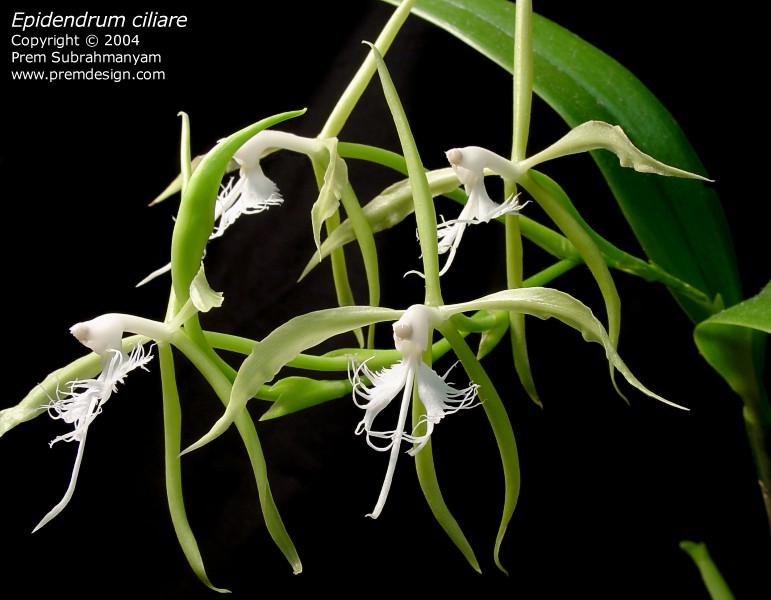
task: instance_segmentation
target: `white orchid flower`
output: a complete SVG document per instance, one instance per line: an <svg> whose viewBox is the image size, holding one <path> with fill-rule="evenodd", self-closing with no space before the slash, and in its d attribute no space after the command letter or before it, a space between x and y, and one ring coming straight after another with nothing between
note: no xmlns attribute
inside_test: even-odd
<svg viewBox="0 0 771 600"><path fill-rule="evenodd" d="M61 501L38 523L33 532L38 530L54 518L66 507L73 495L79 472L88 431L91 424L102 411L102 407L118 389L128 373L138 368L147 370L146 366L153 357L140 342L129 352L124 352L122 339L125 332L129 332L158 341L168 341L174 332L191 316L197 312L206 312L221 305L224 297L210 288L202 266L190 285L190 298L171 322L164 323L132 315L116 313L105 314L88 321L75 324L70 330L74 337L100 357L103 370L94 378L72 380L66 384L66 391L62 394L57 387L56 397L45 407L51 417L74 426L73 430L52 440L50 446L59 441L77 441L79 446L69 485Z"/></svg>
<svg viewBox="0 0 771 600"><path fill-rule="evenodd" d="M465 229L469 225L488 222L509 213L517 215L524 205L519 203L517 196L511 196L501 204L494 202L489 196L484 183L484 170L489 169L500 174L501 169L507 172L514 166L511 162L483 148L475 147L450 149L446 155L458 179L464 186L468 199L457 219L442 222L437 225L438 241L438 250L440 254L450 252L447 260L439 275L447 272L453 260Z"/></svg>
<svg viewBox="0 0 771 600"><path fill-rule="evenodd" d="M465 188L468 199L458 219L439 223L437 227L439 253L450 253L440 275L447 271L454 257L466 226L495 219L509 213L518 213L527 203L519 204L515 195L498 204L490 199L484 184L484 175L497 174L506 180L516 182L524 173L547 161L573 154L598 150L606 150L615 153L622 167L628 167L642 173L710 181L706 177L667 165L644 153L635 146L620 127L600 121L588 121L574 128L554 144L532 156L520 161L511 161L485 148L474 146L450 149L446 155L460 182Z"/></svg>
<svg viewBox="0 0 771 600"><path fill-rule="evenodd" d="M365 433L368 445L377 451L390 451L390 457L384 482L375 508L369 516L377 519L383 508L391 485L400 448L403 441L414 445L408 452L412 457L423 448L429 440L436 424L447 415L479 404L476 400L478 385L472 384L463 389L456 389L445 381L446 376L440 376L422 360L422 355L429 346L429 329L443 320L436 310L423 305L412 305L393 326L393 335L396 349L402 353L402 359L390 367L374 372L367 367L366 362L354 365L349 376L353 386L353 397L355 404L366 411L356 430L357 434ZM374 422L379 413L388 406L401 390L402 396L396 428L391 430L378 431L373 428ZM426 412L410 434L404 430L414 386ZM425 426L425 433L421 435L415 433L418 427ZM385 445L377 445L375 439L389 440ZM362 398L364 402L357 401L357 395Z"/></svg>
<svg viewBox="0 0 771 600"><path fill-rule="evenodd" d="M265 175L258 161L251 164L241 162L236 153L235 157L241 166L239 178L236 182L232 177L222 188L215 205L215 219L216 225L209 239L215 239L222 236L227 229L242 215L256 214L267 210L272 206L282 205L283 201L276 184Z"/></svg>
<svg viewBox="0 0 771 600"><path fill-rule="evenodd" d="M316 139L308 138L285 132L272 130L262 130L247 141L233 154L233 159L240 166L238 178L232 177L222 187L215 203L214 228L209 237L210 241L220 237L241 215L258 214L283 203L283 198L276 183L266 176L261 165L261 160L275 150L289 150L321 160L328 160L323 182L318 197L311 210L312 229L317 248L321 246L321 226L337 209L345 186L348 181L347 165L337 152L337 138ZM148 275L135 286L139 287L172 269L169 263Z"/></svg>
<svg viewBox="0 0 771 600"><path fill-rule="evenodd" d="M321 160L326 156L327 166L319 196L312 209L312 224L316 245L320 246L320 231L322 223L336 210L348 179L347 166L337 152L337 138L324 139L308 138L281 131L263 130L256 134L235 152L233 158L241 167L238 179L234 184L232 179L222 190L215 207L215 228L210 239L218 237L243 214L259 213L283 202L277 185L264 174L260 162L264 156L275 150L282 149L299 153Z"/></svg>
<svg viewBox="0 0 771 600"><path fill-rule="evenodd" d="M34 529L33 533L49 522L65 508L73 496L83 455L88 429L112 394L118 391L117 385L123 382L128 373L138 368L147 370L146 366L153 357L140 343L127 353L122 350L121 339L127 320L137 319L140 323L145 320L127 315L107 314L88 322L75 324L70 331L79 341L101 356L103 369L96 378L75 380L66 384L67 391L61 395L57 389L57 396L47 407L50 417L73 425L73 430L51 440L50 447L58 441L79 442L78 451L68 487L61 501L49 511Z"/></svg>

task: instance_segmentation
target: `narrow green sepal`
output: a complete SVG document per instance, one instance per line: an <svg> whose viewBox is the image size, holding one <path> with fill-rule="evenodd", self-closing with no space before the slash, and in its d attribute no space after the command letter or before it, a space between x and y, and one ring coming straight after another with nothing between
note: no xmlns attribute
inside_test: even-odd
<svg viewBox="0 0 771 600"><path fill-rule="evenodd" d="M206 244L213 230L215 217L215 205L221 182L227 167L235 152L248 140L260 131L291 118L304 114L304 110L281 113L261 120L231 135L209 151L193 173L183 193L172 237L171 256L171 265L172 279L176 299L180 306L189 298L189 287L199 268Z"/></svg>

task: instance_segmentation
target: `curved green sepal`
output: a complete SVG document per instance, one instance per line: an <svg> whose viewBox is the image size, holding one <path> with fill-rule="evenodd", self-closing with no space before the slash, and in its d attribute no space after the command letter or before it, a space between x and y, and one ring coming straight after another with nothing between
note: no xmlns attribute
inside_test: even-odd
<svg viewBox="0 0 771 600"><path fill-rule="evenodd" d="M525 324L524 315L517 313L509 313L510 332L511 346L515 369L518 375L520 383L530 399L539 407L543 409L543 404L538 393L533 374L530 365L530 360L527 348L527 341L525 331Z"/></svg>
<svg viewBox="0 0 771 600"><path fill-rule="evenodd" d="M230 400L224 414L204 436L185 450L183 454L199 448L222 434L243 410L247 402L257 393L261 386L272 379L281 368L303 351L320 343L331 337L382 321L397 320L404 311L374 307L344 306L311 312L294 318L274 330L261 342L256 346L240 367L234 382Z"/></svg>
<svg viewBox="0 0 771 600"><path fill-rule="evenodd" d="M268 479L266 462L254 423L247 411L240 411L233 420L246 449L256 482L262 512L269 534L291 565L295 574L302 572L302 565L293 543L284 525L271 493ZM192 341L183 330L179 330L172 343L184 353L205 377L223 404L227 407L232 388L230 374L226 374L211 358L207 352Z"/></svg>
<svg viewBox="0 0 771 600"><path fill-rule="evenodd" d="M431 307L442 303L438 261L438 248L436 224L436 215L434 209L433 198L424 167L404 109L387 67L378 49L373 44L369 44L375 58L382 89L396 129L408 171L417 226L425 284L425 303Z"/></svg>
<svg viewBox="0 0 771 600"><path fill-rule="evenodd" d="M518 163L519 168L527 170L546 161L573 154L587 152L600 149L608 150L617 156L620 166L630 168L642 173L650 173L664 176L711 181L706 177L665 164L643 152L633 144L621 127L597 120L585 122L575 127L559 140L542 151Z"/></svg>
<svg viewBox="0 0 771 600"><path fill-rule="evenodd" d="M416 471L421 489L434 517L475 571L481 574L481 569L471 546L456 520L449 510L441 493L433 460L432 441L430 440L422 450L414 455ZM417 410L419 403L412 403Z"/></svg>
<svg viewBox="0 0 771 600"><path fill-rule="evenodd" d="M292 567L294 574L300 574L303 569L300 558L284 524L274 500L272 494L268 480L267 467L257 432L251 416L246 411L242 411L233 420L246 447L255 477L263 517L270 535L274 542L282 552Z"/></svg>
<svg viewBox="0 0 771 600"><path fill-rule="evenodd" d="M165 460L165 478L168 506L174 530L181 548L196 576L209 588L220 593L230 593L227 589L215 587L207 576L198 545L187 518L182 491L181 462L179 457L181 434L181 411L171 348L167 343L158 343L158 352L161 374L164 424Z"/></svg>
<svg viewBox="0 0 771 600"><path fill-rule="evenodd" d="M492 382L464 339L450 323L446 323L438 329L448 341L470 379L479 385L479 397L497 443L504 476L504 502L501 519L495 542L493 555L496 566L503 572L509 574L500 561L500 551L504 537L518 501L521 487L521 477L517 446L511 422L501 399Z"/></svg>
<svg viewBox="0 0 771 600"><path fill-rule="evenodd" d="M643 393L664 403L679 408L685 408L652 392L637 379L618 354L604 327L588 307L570 295L552 288L530 287L504 290L468 302L437 307L443 317L447 319L459 312L483 310L489 311L502 310L527 314L543 319L554 317L580 332L586 341L595 342L603 346L608 361L624 376L628 383Z"/></svg>
<svg viewBox="0 0 771 600"><path fill-rule="evenodd" d="M304 114L304 110L281 113L259 121L231 135L208 152L192 174L184 191L172 236L171 257L171 270L175 296L179 306L183 305L189 297L189 286L199 269L204 250L214 227L214 208L222 178L235 152L248 140L260 131L283 121Z"/></svg>
<svg viewBox="0 0 771 600"><path fill-rule="evenodd" d="M482 331L479 342L476 357L480 360L489 354L498 344L505 335L509 328L509 323L508 314L503 311L497 311L493 313L494 319L494 325Z"/></svg>

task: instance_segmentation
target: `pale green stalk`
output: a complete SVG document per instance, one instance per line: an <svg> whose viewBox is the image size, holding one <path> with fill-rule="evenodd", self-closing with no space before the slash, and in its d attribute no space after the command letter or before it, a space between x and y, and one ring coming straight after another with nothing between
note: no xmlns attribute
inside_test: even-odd
<svg viewBox="0 0 771 600"><path fill-rule="evenodd" d="M320 139L337 137L373 76L377 68L375 59L369 52L363 63L339 99L318 136ZM344 196L342 200L348 216L352 219L356 235L362 250L369 288L370 302L374 305L379 304L379 279L376 254L372 255L374 244L372 232L365 218L362 219L360 206ZM339 306L354 305L354 300L349 281L345 259L342 249L335 249L330 257ZM374 43L383 55L387 52L401 27L409 15L416 0L405 0L394 12ZM326 220L327 235L331 234L341 221L338 213ZM361 347L365 345L362 333L358 329L355 333ZM370 328L368 347L374 339L374 330ZM319 169L314 160L314 170L319 178Z"/></svg>
<svg viewBox="0 0 771 600"><path fill-rule="evenodd" d="M532 0L518 0L516 4L516 15L514 41L513 81L513 125L512 160L516 162L526 159L527 145L529 133L533 84L532 14Z"/></svg>
<svg viewBox="0 0 771 600"><path fill-rule="evenodd" d="M526 156L529 133L532 98L533 73L532 26L532 0L519 0L516 5L513 69L513 135L511 158L516 162L523 160ZM511 312L509 316L510 336L514 366L523 387L528 395L538 406L542 406L532 373L527 349L525 315L521 313ZM510 289L522 286L524 274L524 254L519 214L509 214L504 218L506 250L507 285ZM517 193L516 183L512 181L504 181L504 196L507 198Z"/></svg>
<svg viewBox="0 0 771 600"><path fill-rule="evenodd" d="M377 68L374 56L369 52L363 63L341 96L328 118L318 137L322 138L337 137L357 103L367 87ZM385 55L417 0L404 0L396 9L386 24L375 42L375 46L381 55Z"/></svg>
<svg viewBox="0 0 771 600"><path fill-rule="evenodd" d="M685 540L680 543L680 548L688 554L695 564L699 571L705 586L712 600L734 600L734 595L717 567L713 561L707 548L706 544Z"/></svg>

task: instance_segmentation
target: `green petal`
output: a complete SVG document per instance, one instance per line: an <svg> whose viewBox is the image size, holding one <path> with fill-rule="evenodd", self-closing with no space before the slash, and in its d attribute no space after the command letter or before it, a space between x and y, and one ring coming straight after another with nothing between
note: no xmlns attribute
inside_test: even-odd
<svg viewBox="0 0 771 600"><path fill-rule="evenodd" d="M618 354L605 329L588 307L570 295L551 288L530 287L505 290L469 302L439 307L440 312L446 319L459 312L482 310L490 311L501 310L524 313L544 319L554 317L580 332L586 341L595 342L603 346L608 360L625 378L633 386L645 394L662 402L678 408L684 408L654 393L644 386L632 373Z"/></svg>
<svg viewBox="0 0 771 600"><path fill-rule="evenodd" d="M622 167L630 167L639 172L692 179L709 180L702 176L667 165L646 154L637 148L626 135L621 127L611 125L601 121L589 121L577 126L559 140L544 150L520 162L517 166L522 169L527 170L543 162L568 155L600 149L605 149L616 154Z"/></svg>
<svg viewBox="0 0 771 600"><path fill-rule="evenodd" d="M193 280L190 287L190 299L197 310L201 312L207 312L212 308L217 308L221 306L224 300L223 293L215 291L211 289L206 278L203 263Z"/></svg>
<svg viewBox="0 0 771 600"><path fill-rule="evenodd" d="M324 222L335 213L338 209L343 191L348 182L347 166L344 160L338 155L336 150L337 140L333 138L325 142L329 155L329 160L324 174L322 186L318 197L311 210L312 229L317 249L321 246L321 228Z"/></svg>

